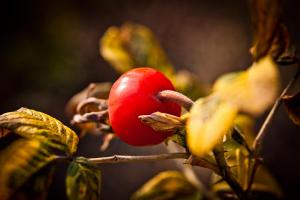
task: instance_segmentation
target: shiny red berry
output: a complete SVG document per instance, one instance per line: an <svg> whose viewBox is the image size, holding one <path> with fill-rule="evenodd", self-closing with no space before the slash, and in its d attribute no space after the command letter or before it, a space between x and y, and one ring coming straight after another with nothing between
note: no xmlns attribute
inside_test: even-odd
<svg viewBox="0 0 300 200"><path fill-rule="evenodd" d="M122 75L113 85L110 92L108 101L110 122L113 129L117 136L123 141L131 145L139 146L152 145L158 144L171 135L171 132L157 132L147 125L143 124L138 118L138 116L150 114L157 111L179 116L181 112L181 108L177 104L170 102L163 102L156 97L157 93L163 90L175 90L169 79L160 72L151 68L144 68L136 68L129 71Z"/></svg>

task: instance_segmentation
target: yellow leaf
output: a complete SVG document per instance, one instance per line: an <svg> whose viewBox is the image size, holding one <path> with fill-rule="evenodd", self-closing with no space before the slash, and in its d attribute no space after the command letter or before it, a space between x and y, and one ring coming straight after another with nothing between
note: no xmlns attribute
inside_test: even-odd
<svg viewBox="0 0 300 200"><path fill-rule="evenodd" d="M174 200L178 199L194 200L198 200L202 199L200 193L195 186L191 183L180 173L176 171L166 171L160 173L144 184L139 190L135 192L131 198L133 200Z"/></svg>
<svg viewBox="0 0 300 200"><path fill-rule="evenodd" d="M100 40L100 53L104 59L110 63L119 73L123 73L134 67L152 67L162 72L167 76L168 76L173 83L177 91L183 93L193 99L197 99L207 93L207 88L205 88L198 78L194 76L190 72L183 70L174 73L173 66L152 31L147 27L139 24L131 23L126 23L119 27L113 26L108 28Z"/></svg>
<svg viewBox="0 0 300 200"><path fill-rule="evenodd" d="M104 59L106 59L118 72L123 73L133 67L134 63L133 59L131 58L129 53L127 51L121 37L121 32L119 28L114 26L108 28L104 35L101 39L100 44L100 52Z"/></svg>
<svg viewBox="0 0 300 200"><path fill-rule="evenodd" d="M66 146L66 151L71 154L77 151L77 147L78 141L78 137L75 132L66 126L56 119L44 113L29 109L25 108L22 108L14 112L10 112L0 115L0 127L3 128L8 129L15 133L20 135L26 138L35 139L45 142L49 141L49 145L53 145L57 148L62 148L60 147Z"/></svg>
<svg viewBox="0 0 300 200"><path fill-rule="evenodd" d="M104 59L108 61L118 72L123 73L130 69L134 67L144 67L146 66L155 68L161 71L168 76L172 74L173 68L165 53L162 49L159 43L150 29L144 26L138 24L130 23L126 23L120 27L109 27L103 36L100 41L100 53Z"/></svg>
<svg viewBox="0 0 300 200"><path fill-rule="evenodd" d="M276 64L272 60L270 56L267 56L251 66L248 70L236 73L231 73L221 76L215 83L213 87L213 92L219 95L222 99L231 103L237 106L240 110L248 113L254 115L258 115L265 111L269 106L273 104L277 96L279 88L279 73Z"/></svg>
<svg viewBox="0 0 300 200"><path fill-rule="evenodd" d="M9 199L9 197L27 181L32 175L58 157L50 153L47 148L47 145L37 140L19 139L1 152L0 157L0 199L3 200Z"/></svg>
<svg viewBox="0 0 300 200"><path fill-rule="evenodd" d="M189 119L187 121L187 144L191 153L195 155L200 157L209 152L213 149L216 144L222 141L224 135L229 132L233 125L235 118L237 114L237 108L229 103L221 100L218 96L213 95L208 97L197 100L191 110Z"/></svg>

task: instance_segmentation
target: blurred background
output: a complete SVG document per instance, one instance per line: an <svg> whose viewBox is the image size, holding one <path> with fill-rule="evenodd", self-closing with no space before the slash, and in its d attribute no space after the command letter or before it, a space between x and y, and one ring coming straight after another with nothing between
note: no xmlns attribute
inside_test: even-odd
<svg viewBox="0 0 300 200"><path fill-rule="evenodd" d="M56 1L6 1L1 3L0 72L0 113L11 111L23 106L41 111L50 114L69 125L69 121L64 114L64 108L69 98L92 82L113 81L119 76L99 54L99 39L110 25L120 25L125 22L130 21L148 26L155 34L171 60L177 69L188 69L198 76L201 81L207 84L211 83L220 75L226 72L244 69L251 64L251 58L248 50L251 45L252 33L247 1L235 0L222 1L212 0L188 0L184 1L174 0L165 1L101 0L71 1L64 0ZM264 155L266 164L283 188L287 198L291 199L299 193L300 185L300 144L299 128L292 124L282 108L274 120L270 133L265 139ZM128 199L133 192L143 183L159 171L170 169L176 169L176 164L171 161L163 161L159 163L105 165L101 166L103 176L102 187L102 199ZM93 157L115 154L134 154L138 155L164 152L161 146L142 148L135 148L115 140L106 152L100 152L99 147L102 141L99 137L88 135L81 140L78 155ZM300 21L298 15L299 1L286 0L284 4L284 17L296 45L300 48ZM56 173L49 195L49 199L65 199L64 177L66 166L62 163ZM292 67L281 68L283 86L296 69ZM208 170L201 170L203 181L208 182ZM265 116L261 116L257 124L258 128Z"/></svg>

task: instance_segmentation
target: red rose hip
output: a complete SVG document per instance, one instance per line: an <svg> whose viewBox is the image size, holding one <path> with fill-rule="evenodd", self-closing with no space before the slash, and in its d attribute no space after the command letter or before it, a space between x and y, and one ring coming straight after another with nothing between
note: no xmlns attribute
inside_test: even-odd
<svg viewBox="0 0 300 200"><path fill-rule="evenodd" d="M112 127L117 136L123 141L131 145L138 146L153 145L161 143L165 139L170 136L173 132L159 132L155 131L150 127L144 124L139 120L138 116L145 115L158 111L178 116L180 116L181 110L180 106L172 102L166 102L162 101L157 98L157 93L163 90L175 90L169 79L160 72L151 68L144 68L136 68L129 71L122 75L113 85L110 92L108 101L109 111L109 119Z"/></svg>

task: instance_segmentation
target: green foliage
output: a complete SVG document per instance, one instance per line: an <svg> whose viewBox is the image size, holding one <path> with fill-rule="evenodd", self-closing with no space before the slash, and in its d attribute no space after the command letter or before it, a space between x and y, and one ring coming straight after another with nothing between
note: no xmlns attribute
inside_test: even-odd
<svg viewBox="0 0 300 200"><path fill-rule="evenodd" d="M47 165L47 166L43 168L29 178L23 186L15 192L14 193L10 199L34 200L46 200L47 198L48 192L50 185L52 182L52 177L54 173L55 167L56 166L51 165Z"/></svg>
<svg viewBox="0 0 300 200"><path fill-rule="evenodd" d="M78 138L76 133L56 119L44 113L29 109L25 108L22 108L16 111L6 113L0 116L0 127L9 130L26 138L32 139L36 139L44 142L56 148L64 150L68 153L73 154L77 150Z"/></svg>
<svg viewBox="0 0 300 200"><path fill-rule="evenodd" d="M234 176L245 191L247 189L254 163L254 159L251 158L251 150L248 144L252 142L252 138L254 138L254 132L251 118L241 115L239 115L234 121L234 129L228 134L224 143L225 154L226 160ZM268 193L280 197L282 196L282 192L278 184L269 172L264 166L260 166L256 174L253 184L251 188L252 193L257 192ZM217 174L213 174L212 179L212 188L214 192L223 193L232 192L232 188Z"/></svg>
<svg viewBox="0 0 300 200"><path fill-rule="evenodd" d="M132 196L131 200L198 200L202 199L201 193L197 189L194 185L187 180L185 176L180 173L176 171L166 171L160 173L147 182L137 191Z"/></svg>
<svg viewBox="0 0 300 200"><path fill-rule="evenodd" d="M89 162L86 158L82 157L78 157L73 161L70 164L68 168L66 181L67 195L70 200L98 200L100 197L101 174L100 170L93 164Z"/></svg>
<svg viewBox="0 0 300 200"><path fill-rule="evenodd" d="M184 132L185 131L179 131L177 132L165 140L165 144L166 142L167 146L170 140L185 148L187 148L186 140L186 136Z"/></svg>
<svg viewBox="0 0 300 200"><path fill-rule="evenodd" d="M246 190L248 185L252 168L248 166L250 161L252 166L253 162L249 158L247 152L241 147L232 149L226 154L228 157L227 161L230 167L232 172L244 190ZM269 193L274 195L278 197L282 197L282 192L279 185L269 172L264 166L260 166L257 172L253 183L251 189L252 193L256 192ZM231 187L219 176L213 173L212 180L212 190L219 193L225 192L231 192L233 191Z"/></svg>
<svg viewBox="0 0 300 200"><path fill-rule="evenodd" d="M100 53L118 72L123 73L132 68L148 66L158 69L167 75L172 81L177 90L197 100L188 115L187 120L182 118L158 112L148 115L140 116L141 120L157 131L172 131L177 132L168 139L190 150L194 158L198 158L198 165L209 168L223 177L214 174L212 189L217 192L232 192L234 188L230 187L222 170L226 171L228 165L231 173L243 190L249 189L253 191L268 192L280 196L281 191L277 183L264 167L259 168L255 177L252 187L248 189L255 163L258 158L254 158L251 146L254 137L253 132L253 119L246 115L240 115L241 112L254 116L260 115L274 103L279 91L279 73L276 63L287 64L295 63L298 59L291 44L288 32L281 19L280 12L279 0L271 1L252 0L251 5L253 11L254 39L251 51L254 62L247 70L226 74L217 79L212 88L212 93L203 98L197 99L207 93L194 75L187 71L181 71L175 72L173 66L152 31L145 26L128 22L120 27L109 27L100 41ZM46 114L25 108L16 111L7 113L0 116L0 138L12 132L26 138L14 142L0 154L0 200L17 198L28 199L45 199L54 167L50 163L59 158L50 151L52 147L65 151L69 157L77 150L78 138L76 133L56 119ZM132 200L166 200L171 199L192 200L201 199L202 196L198 189L179 172L167 171L159 174L146 183L132 196ZM101 171L85 157L77 157L69 165L66 179L67 195L69 199L88 200L100 199ZM88 97L107 98L112 83L96 83L86 88L71 99L67 107L67 112L71 115L98 111L99 105L95 104L82 108L82 112L78 112L78 104ZM293 96L284 96L283 100L290 116L294 123L300 125L300 93ZM204 162L206 157L212 158L211 153L219 143L225 152L223 169L217 168L219 163L212 159L208 162ZM80 124L80 128L85 131L90 131L100 127L95 121ZM110 134L105 140L104 148L115 135Z"/></svg>
<svg viewBox="0 0 300 200"><path fill-rule="evenodd" d="M42 142L37 140L19 139L11 144L10 146L1 152L0 157L0 199L3 200L9 199L12 194L25 184L28 179L41 169L57 158L57 156L53 154L49 151L49 146ZM36 184L32 186L40 187L43 181L36 179Z"/></svg>

